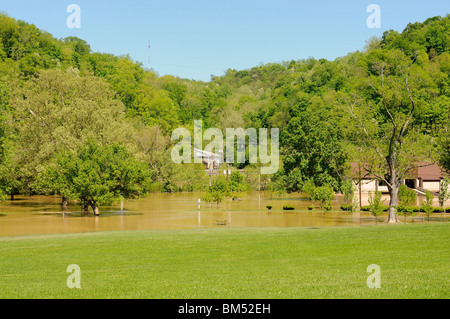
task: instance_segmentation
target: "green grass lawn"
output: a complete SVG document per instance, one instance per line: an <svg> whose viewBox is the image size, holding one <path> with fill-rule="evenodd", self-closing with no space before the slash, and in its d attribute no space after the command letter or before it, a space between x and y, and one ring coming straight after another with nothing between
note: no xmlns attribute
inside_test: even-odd
<svg viewBox="0 0 450 319"><path fill-rule="evenodd" d="M127 231L0 238L0 298L450 298L450 223L423 223L410 225L382 225L366 227L342 227L317 229L305 228L255 228L237 229L231 228L176 231ZM69 274L66 270L69 264L78 264L81 269L81 289L69 289L66 284ZM381 269L381 289L369 289L366 284L369 274L366 270L369 264L378 264Z"/></svg>

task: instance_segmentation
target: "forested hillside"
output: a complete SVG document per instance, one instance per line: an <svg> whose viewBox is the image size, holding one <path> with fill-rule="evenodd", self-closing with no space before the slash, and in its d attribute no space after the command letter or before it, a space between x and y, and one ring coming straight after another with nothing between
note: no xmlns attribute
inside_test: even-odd
<svg viewBox="0 0 450 319"><path fill-rule="evenodd" d="M201 164L177 165L170 160L171 133L175 128L183 126L193 130L193 120L203 120L204 128L280 128L281 168L275 176L261 176L262 188L293 192L301 190L308 180L318 186L328 185L338 192L347 176L350 161L369 163L371 172L389 180L392 171L386 170L385 157L395 157L392 167L408 170L404 163L427 160L440 162L450 171L450 134L448 130L450 122L450 17L432 17L423 22L409 23L402 32L385 31L382 38L368 39L364 51L350 53L333 61L312 58L259 65L247 70L227 70L223 76L213 76L208 83L169 76L160 76L128 57L94 52L84 40L73 37L58 39L35 26L1 14L0 19L0 117L0 187L2 195L46 193L64 193L65 186L85 162L101 167L106 164L99 154L103 150L117 161L109 176L85 177L92 180L92 185L81 185L75 190L66 194L68 198L86 198L86 205L95 206L85 193L94 187L97 197L105 199L123 194L136 197L148 191L191 191L205 189L210 184ZM243 163L234 166L246 169L245 182L253 188L258 188L258 165ZM103 183L114 186L102 188ZM90 175L85 167L84 174Z"/></svg>

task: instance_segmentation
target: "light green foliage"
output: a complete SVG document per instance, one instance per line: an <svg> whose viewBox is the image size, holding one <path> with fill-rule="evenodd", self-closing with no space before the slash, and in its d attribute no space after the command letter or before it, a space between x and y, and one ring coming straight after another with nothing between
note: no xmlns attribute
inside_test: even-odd
<svg viewBox="0 0 450 319"><path fill-rule="evenodd" d="M434 210L433 204L433 200L434 196L432 194L428 189L426 192L426 198L422 203L422 208L426 215L429 222L429 217L430 217Z"/></svg>
<svg viewBox="0 0 450 319"><path fill-rule="evenodd" d="M309 199L313 201L315 200L315 191L316 187L313 181L311 180L307 180L303 185L302 192L303 192L308 195Z"/></svg>
<svg viewBox="0 0 450 319"><path fill-rule="evenodd" d="M209 203L214 203L217 205L221 203L225 197L225 192L224 192L217 190L212 190L210 189L209 191L205 193L202 197L202 201Z"/></svg>
<svg viewBox="0 0 450 319"><path fill-rule="evenodd" d="M248 190L248 186L245 182L244 180L244 176L238 171L232 171L230 176L229 177L229 182L228 187L230 191L235 192L241 192L247 190Z"/></svg>
<svg viewBox="0 0 450 319"><path fill-rule="evenodd" d="M346 208L348 212L352 213L356 211L358 207L358 199L355 193L354 185L352 180L350 179L346 179L342 184L342 191L344 203L344 207Z"/></svg>
<svg viewBox="0 0 450 319"><path fill-rule="evenodd" d="M272 181L271 175L267 174L261 174L261 164L251 164L245 167L245 171L244 180L249 187L254 190L272 190L274 189Z"/></svg>
<svg viewBox="0 0 450 319"><path fill-rule="evenodd" d="M14 111L10 116L11 130L17 131L17 138L14 152L15 164L23 181L27 183L29 187L37 188L38 184L32 187L34 178L43 171L54 155L62 151L74 151L90 139L94 140L103 145L115 143L120 143L130 150L134 149L134 127L124 119L123 106L119 101L113 99L114 93L109 89L104 81L91 76L80 77L75 69L64 72L57 70L41 71L38 78L24 83L15 89L11 103Z"/></svg>
<svg viewBox="0 0 450 319"><path fill-rule="evenodd" d="M412 205L416 205L417 201L417 193L413 190L408 188L407 186L402 184L399 188L399 194L398 192L399 200L399 205L404 206Z"/></svg>
<svg viewBox="0 0 450 319"><path fill-rule="evenodd" d="M384 210L383 206L386 200L381 201L382 196L382 192L376 191L373 195L371 191L369 194L369 200L368 198L369 204L369 208L372 215L376 218L382 214Z"/></svg>
<svg viewBox="0 0 450 319"><path fill-rule="evenodd" d="M227 191L227 186L226 179L222 177L218 177L212 181L211 186L209 187L207 192L203 195L202 200L209 203L214 203L218 205L221 201L222 202L225 197L230 195L231 194L228 189Z"/></svg>
<svg viewBox="0 0 450 319"><path fill-rule="evenodd" d="M95 210L100 205L110 204L115 201L121 198L132 198L141 196L145 194L149 188L150 178L148 169L146 164L136 161L123 147L116 145L112 145L100 146L92 140L88 140L76 153L64 152L57 155L54 163L43 175L42 180L47 182L49 187L60 192L64 197L75 200L90 206Z"/></svg>
<svg viewBox="0 0 450 319"><path fill-rule="evenodd" d="M449 188L450 184L450 178L446 177L443 177L445 178L441 181L439 197L438 198L439 204L442 208L443 206L445 201L449 199L450 197L450 192Z"/></svg>
<svg viewBox="0 0 450 319"><path fill-rule="evenodd" d="M331 205L331 201L334 199L335 195L332 187L327 185L323 185L325 186L320 186L315 188L314 191L314 199L319 201L321 210L325 207L330 207Z"/></svg>

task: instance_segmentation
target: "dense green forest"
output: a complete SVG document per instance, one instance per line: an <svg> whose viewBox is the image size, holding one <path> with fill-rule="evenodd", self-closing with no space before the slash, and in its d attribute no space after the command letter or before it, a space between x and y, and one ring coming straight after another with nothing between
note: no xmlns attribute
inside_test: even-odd
<svg viewBox="0 0 450 319"><path fill-rule="evenodd" d="M97 203L104 203L120 196L128 197L139 196L150 191L195 191L208 189L209 179L202 164L175 164L170 160L171 133L175 128L185 127L192 131L194 120L202 120L204 128L280 128L280 169L274 176L258 175L258 164L241 163L233 166L245 170L244 179L234 176L235 189L258 188L292 192L301 191L306 183L330 187L339 193L349 176L349 162L367 163L367 171L392 184L394 197L396 180L403 177L416 161L439 161L445 169L450 170L450 51L450 17L432 17L423 22L409 23L401 33L390 29L380 38L369 38L363 51L352 52L333 61L312 58L260 65L246 70L228 69L223 76L212 76L209 82L194 81L167 75L160 76L129 57L93 52L87 42L75 37L57 39L33 25L1 14L0 19L0 192L4 197L17 194L61 194L69 199L78 199L95 209Z"/></svg>

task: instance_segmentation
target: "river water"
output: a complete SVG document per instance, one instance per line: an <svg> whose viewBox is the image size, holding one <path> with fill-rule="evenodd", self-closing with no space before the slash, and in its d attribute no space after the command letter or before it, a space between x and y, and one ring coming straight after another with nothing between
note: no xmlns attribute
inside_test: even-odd
<svg viewBox="0 0 450 319"><path fill-rule="evenodd" d="M0 236L12 236L36 234L42 234L120 230L157 230L234 227L310 227L353 226L374 224L376 220L368 213L347 214L339 209L343 199L339 197L333 201L333 211L323 214L317 206L311 212L306 208L313 204L299 193L277 196L267 192L250 192L240 194L237 200L226 199L218 205L203 203L198 206L199 193L159 193L151 194L145 198L134 200L128 200L123 203L123 211L120 203L100 208L101 215L97 217L92 216L82 216L79 205L69 205L70 213L63 215L61 211L61 198L57 196L17 196L14 201L0 202ZM285 205L291 205L295 207L294 211L285 212L281 209ZM383 214L377 222L384 222L387 218ZM270 212L266 209L267 204L273 206Z"/></svg>

